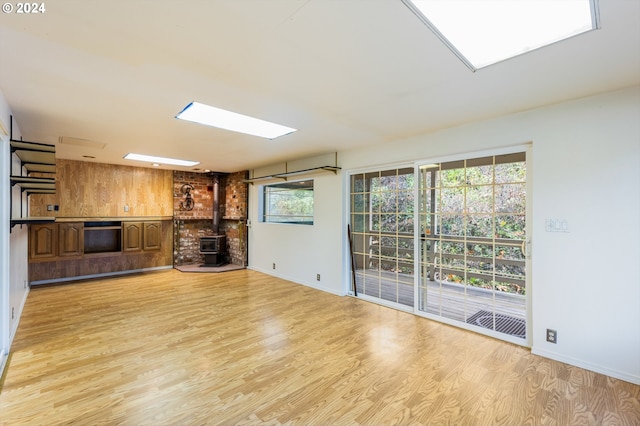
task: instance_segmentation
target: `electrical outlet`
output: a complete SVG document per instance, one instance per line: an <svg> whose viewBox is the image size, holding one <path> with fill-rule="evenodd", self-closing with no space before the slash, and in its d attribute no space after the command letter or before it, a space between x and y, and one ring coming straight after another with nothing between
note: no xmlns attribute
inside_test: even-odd
<svg viewBox="0 0 640 426"><path fill-rule="evenodd" d="M320 275L321 274L317 274L316 276L316 280L319 281L321 280Z"/></svg>
<svg viewBox="0 0 640 426"><path fill-rule="evenodd" d="M274 262L272 265L272 269L276 270L274 269L276 269L276 265Z"/></svg>
<svg viewBox="0 0 640 426"><path fill-rule="evenodd" d="M47 211L54 211L54 205L49 204L48 206L47 204Z"/></svg>
<svg viewBox="0 0 640 426"><path fill-rule="evenodd" d="M129 212L129 207L130 206L126 205L124 207L124 212Z"/></svg>
<svg viewBox="0 0 640 426"><path fill-rule="evenodd" d="M547 329L546 334L547 338L546 336L547 343L548 342L556 344L557 342L557 331L555 330Z"/></svg>

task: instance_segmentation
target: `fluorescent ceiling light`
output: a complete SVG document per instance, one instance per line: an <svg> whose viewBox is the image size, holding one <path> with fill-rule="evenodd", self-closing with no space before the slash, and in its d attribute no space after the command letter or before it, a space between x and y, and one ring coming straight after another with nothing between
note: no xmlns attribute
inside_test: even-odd
<svg viewBox="0 0 640 426"><path fill-rule="evenodd" d="M598 20L596 0L402 0L455 54L473 70L480 68L591 30L598 28Z"/></svg>
<svg viewBox="0 0 640 426"><path fill-rule="evenodd" d="M123 157L124 159L142 161L150 163L155 163L172 165L189 167L196 165L201 163L196 161L191 161L176 159L161 157L152 156L139 154L129 153Z"/></svg>
<svg viewBox="0 0 640 426"><path fill-rule="evenodd" d="M297 131L297 129L292 128L236 113L196 102L192 102L183 109L176 117L176 118L233 131L262 137L272 139Z"/></svg>

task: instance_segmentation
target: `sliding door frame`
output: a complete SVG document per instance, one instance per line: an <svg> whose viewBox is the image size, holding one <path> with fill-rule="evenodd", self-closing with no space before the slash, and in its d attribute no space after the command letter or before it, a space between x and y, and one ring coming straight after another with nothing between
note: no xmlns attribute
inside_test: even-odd
<svg viewBox="0 0 640 426"><path fill-rule="evenodd" d="M526 157L526 181L525 236L525 282L526 292L525 296L526 316L526 338L524 339L512 336L492 330L472 326L465 323L419 310L419 292L421 273L420 258L421 260L420 228L417 224L414 228L415 251L414 256L416 264L414 268L415 272L414 277L414 314L420 316L496 338L508 342L527 347L532 347L532 337L531 332L532 328L531 305L533 288L531 272L532 254L531 234L532 220L532 166L533 162L531 153L532 144L528 143L507 147L445 156L416 161L414 173L420 177L420 167L431 164L436 164L484 157L495 156L524 152ZM420 186L416 177L414 211L418 213L420 209Z"/></svg>
<svg viewBox="0 0 640 426"><path fill-rule="evenodd" d="M405 169L413 169L415 175L415 163L399 162L401 163L386 164L350 170L345 173L344 187L345 201L345 221L348 226L352 226L351 221L351 181L353 175L366 174L396 169L396 170ZM367 301L386 306L402 311L415 313L415 298L413 307L379 298L358 293L357 297ZM348 240L345 249L345 262L343 262L345 269L345 282L348 283L346 291L347 295L355 296L353 289L354 288L351 259L352 253ZM345 225L345 236L347 234ZM415 287L415 278L413 284ZM351 229L352 234L355 232Z"/></svg>
<svg viewBox="0 0 640 426"><path fill-rule="evenodd" d="M526 156L526 209L525 213L526 227L525 243L526 253L525 271L526 277L526 338L522 339L488 329L480 329L462 322L425 312L419 310L420 260L420 228L414 219L414 308L400 306L370 297L359 295L362 299L404 311L411 312L416 315L503 340L522 346L531 347L532 343L532 295L535 290L532 284L532 248L531 239L533 222L532 217L532 211L533 201L532 196L533 168L532 141L514 146L468 152L444 156L429 157L409 163L401 162L353 169L345 172L343 183L345 205L344 218L346 225L351 225L351 181L352 175L391 169L413 168L415 177L414 194L414 216L418 219L420 208L420 186L418 182L420 175L420 166L436 163L440 163L524 152ZM343 274L345 286L344 294L355 296L353 290L353 280L351 270L351 253L345 225L343 251Z"/></svg>

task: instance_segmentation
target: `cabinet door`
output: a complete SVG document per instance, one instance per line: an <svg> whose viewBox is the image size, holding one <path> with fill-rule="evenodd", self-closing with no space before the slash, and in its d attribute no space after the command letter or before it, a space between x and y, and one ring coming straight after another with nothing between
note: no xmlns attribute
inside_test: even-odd
<svg viewBox="0 0 640 426"><path fill-rule="evenodd" d="M151 222L144 222L143 243L143 250L147 251L152 250L160 250L161 246L161 222L157 221Z"/></svg>
<svg viewBox="0 0 640 426"><path fill-rule="evenodd" d="M123 244L123 252L133 252L142 250L142 246L143 226L142 222L122 222Z"/></svg>
<svg viewBox="0 0 640 426"><path fill-rule="evenodd" d="M79 256L83 255L84 249L84 223L60 223L58 226L58 255L62 257L65 256Z"/></svg>
<svg viewBox="0 0 640 426"><path fill-rule="evenodd" d="M44 259L53 258L57 256L56 246L58 229L57 224L34 224L29 226L29 259Z"/></svg>

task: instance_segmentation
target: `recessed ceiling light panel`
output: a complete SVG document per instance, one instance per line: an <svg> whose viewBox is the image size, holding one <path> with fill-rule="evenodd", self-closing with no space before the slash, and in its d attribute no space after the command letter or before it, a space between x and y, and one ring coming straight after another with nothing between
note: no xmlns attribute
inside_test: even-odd
<svg viewBox="0 0 640 426"><path fill-rule="evenodd" d="M272 139L297 131L296 129L266 121L196 102L192 102L183 109L175 118L224 129L256 136Z"/></svg>
<svg viewBox="0 0 640 426"><path fill-rule="evenodd" d="M598 28L597 0L402 0L455 54L473 70L481 68L576 35Z"/></svg>
<svg viewBox="0 0 640 426"><path fill-rule="evenodd" d="M201 162L176 159L161 157L138 154L130 153L122 157L125 159L145 162L155 164L153 163L190 167L199 164Z"/></svg>

